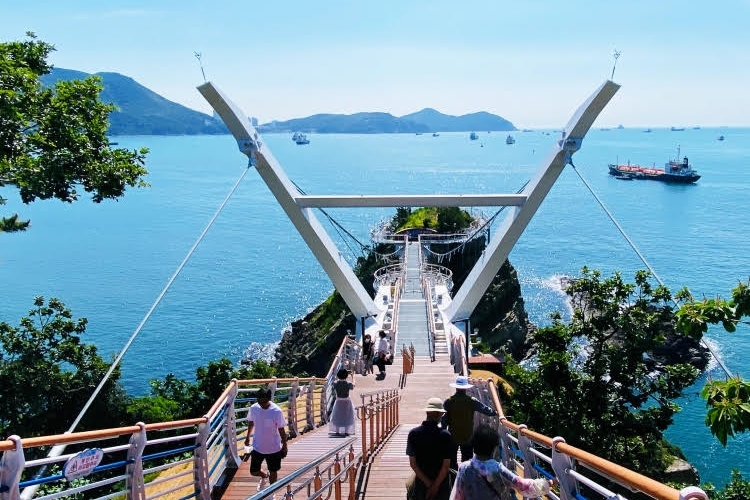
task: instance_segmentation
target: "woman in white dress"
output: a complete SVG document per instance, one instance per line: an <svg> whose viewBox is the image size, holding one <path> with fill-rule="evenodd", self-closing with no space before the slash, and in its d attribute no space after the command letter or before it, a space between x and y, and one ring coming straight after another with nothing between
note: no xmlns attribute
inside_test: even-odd
<svg viewBox="0 0 750 500"><path fill-rule="evenodd" d="M342 435L346 436L355 434L356 418L353 403L349 396L349 392L355 388L354 384L348 381L349 372L345 369L340 369L337 373L337 379L334 385L335 399L330 419L329 427L329 431L338 436Z"/></svg>

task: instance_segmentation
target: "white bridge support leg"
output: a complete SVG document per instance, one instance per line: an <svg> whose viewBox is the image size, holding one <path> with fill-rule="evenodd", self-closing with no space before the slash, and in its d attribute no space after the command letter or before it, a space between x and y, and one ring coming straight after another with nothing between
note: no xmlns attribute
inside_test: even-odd
<svg viewBox="0 0 750 500"><path fill-rule="evenodd" d="M237 141L240 151L246 154L313 253L354 315L359 318L365 318L369 327L382 322L382 318L373 319L380 311L370 295L364 288L312 211L316 207L477 206L509 206L513 208L489 243L482 258L477 262L457 294L443 312L446 317L446 323L464 320L469 317L563 169L569 162L596 118L620 87L608 79L577 110L563 132L563 137L555 146L540 170L521 194L401 195L308 195L299 193L270 151L262 142L247 116L241 111L210 82L201 85L197 88L220 116Z"/></svg>
<svg viewBox="0 0 750 500"><path fill-rule="evenodd" d="M571 161L572 154L580 148L583 139L596 118L621 86L611 81L607 80L580 106L563 131L563 136L550 153L545 163L522 193L527 196L523 205L512 208L489 243L483 255L477 262L449 305L445 309L444 313L451 322L469 318L517 241L529 223L565 166Z"/></svg>
<svg viewBox="0 0 750 500"><path fill-rule="evenodd" d="M259 136L246 115L241 111L219 90L210 81L199 86L198 90L217 112L237 141L240 151L249 157L251 165L255 167L266 184L331 280L355 316L359 318L374 316L380 312L371 296L365 289L314 214L313 209L300 207L295 200L299 193L267 146L261 143Z"/></svg>

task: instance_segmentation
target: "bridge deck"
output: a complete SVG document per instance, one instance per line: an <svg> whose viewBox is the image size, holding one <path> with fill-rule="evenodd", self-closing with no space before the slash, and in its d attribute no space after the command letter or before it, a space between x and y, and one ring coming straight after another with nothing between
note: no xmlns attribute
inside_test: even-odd
<svg viewBox="0 0 750 500"><path fill-rule="evenodd" d="M424 419L423 406L430 397L447 398L454 390L447 385L455 378L447 356L441 356L433 363L425 356L417 355L414 373L408 375L401 396L399 407L399 426L380 452L374 457L369 466L363 469L358 498L385 499L393 498L403 499L405 494L404 483L411 471L405 452L407 432ZM342 437L329 435L328 426L322 426L289 441L289 452L279 473L280 479L341 444ZM391 388L397 388L402 370L402 361L398 355L392 365L387 367L387 377L381 381L372 376L355 375L355 389L351 396L356 406L362 403L360 394ZM256 493L258 479L249 475L249 462L243 462L221 497L225 500L242 500ZM356 439L355 444L355 453L361 452L361 439ZM361 438L359 426L356 435Z"/></svg>

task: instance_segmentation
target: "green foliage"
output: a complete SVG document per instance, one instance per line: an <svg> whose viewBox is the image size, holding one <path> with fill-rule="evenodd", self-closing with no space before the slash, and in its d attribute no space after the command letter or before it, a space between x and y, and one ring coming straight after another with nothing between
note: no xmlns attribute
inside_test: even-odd
<svg viewBox="0 0 750 500"><path fill-rule="evenodd" d="M582 275L567 290L575 310L570 324L563 324L558 313L552 316L552 327L538 329L532 341L537 347L537 364L531 371L509 362L505 375L516 390L507 407L513 419L545 434L565 436L568 443L650 476L661 477L672 455L663 441L663 431L670 425L677 406L670 402L695 381L698 371L688 364L667 365L656 372L648 354L665 343L665 330L672 326L671 294L665 287L651 287L647 271L637 272L634 284L625 283L618 273L604 280L598 272L583 268Z"/></svg>
<svg viewBox="0 0 750 500"><path fill-rule="evenodd" d="M259 359L247 365L244 365L239 368L236 373L236 378L244 380L255 379L266 379L278 376L276 368L263 359Z"/></svg>
<svg viewBox="0 0 750 500"><path fill-rule="evenodd" d="M436 232L445 234L457 232L468 227L473 220L472 216L462 209L457 207L423 207L413 211L409 208L405 207L399 207L391 223L395 233L408 228L427 228L436 230Z"/></svg>
<svg viewBox="0 0 750 500"><path fill-rule="evenodd" d="M397 231L407 226L405 225L409 219L411 212L411 207L397 207L396 213L392 219L391 224L391 228L396 228L395 231Z"/></svg>
<svg viewBox="0 0 750 500"><path fill-rule="evenodd" d="M706 404L709 409L706 418L706 424L722 445L726 446L728 437L733 437L736 433L750 431L750 383L743 380L737 376L724 381L717 381L709 380L701 392L701 396L706 400Z"/></svg>
<svg viewBox="0 0 750 500"><path fill-rule="evenodd" d="M110 149L107 133L109 115L115 110L114 106L102 103L98 96L102 88L97 77L80 80L58 82L53 88L45 88L39 78L52 70L46 59L54 46L37 40L33 33L27 33L27 40L21 41L0 43L0 185L16 186L24 203L53 198L68 202L76 201L80 197L79 188L90 194L94 202L122 197L127 186L147 186L143 178L147 173L144 167L146 150ZM20 223L14 217L1 219L0 223L5 231L26 229L27 222Z"/></svg>
<svg viewBox="0 0 750 500"><path fill-rule="evenodd" d="M409 228L434 228L437 226L438 214L438 209L435 207L423 207L413 211L409 211L408 215L402 223L395 227L394 232L397 232Z"/></svg>
<svg viewBox="0 0 750 500"><path fill-rule="evenodd" d="M110 366L97 354L97 347L81 342L88 321L84 317L76 320L60 300L52 298L48 302L42 297L36 297L33 307L16 328L4 322L0 323L0 429L0 435L18 434L24 437L64 432L75 418ZM115 371L80 425L81 429L118 425L124 410L124 394L118 382L119 372Z"/></svg>
<svg viewBox="0 0 750 500"><path fill-rule="evenodd" d="M457 207L439 207L437 210L437 220L436 231L443 234L454 233L462 230L468 228L473 218L465 211Z"/></svg>
<svg viewBox="0 0 750 500"><path fill-rule="evenodd" d="M709 381L700 394L706 401L707 411L706 424L722 445L726 446L729 437L733 437L736 433L750 431L750 384L738 377L730 377L724 381ZM732 291L732 299L726 300L720 298L710 299L704 298L700 301L694 301L686 290L685 295L687 300L676 313L678 329L686 335L701 335L707 331L710 324L721 324L724 329L731 333L736 331L736 326L744 318L750 316L750 283L740 283Z"/></svg>
<svg viewBox="0 0 750 500"><path fill-rule="evenodd" d="M744 479L740 472L737 470L733 470L730 483L726 484L724 490L717 490L713 485L709 484L703 486L704 491L706 492L711 500L746 500L750 498L750 482Z"/></svg>

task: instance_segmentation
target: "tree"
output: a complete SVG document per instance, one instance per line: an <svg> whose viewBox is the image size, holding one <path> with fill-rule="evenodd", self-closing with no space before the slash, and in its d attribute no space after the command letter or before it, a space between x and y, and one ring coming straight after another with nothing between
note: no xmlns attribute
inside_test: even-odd
<svg viewBox="0 0 750 500"><path fill-rule="evenodd" d="M458 207L437 207L437 225L435 229L439 233L447 234L454 233L464 229L468 228L473 219L470 214Z"/></svg>
<svg viewBox="0 0 750 500"><path fill-rule="evenodd" d="M717 439L725 446L729 437L750 430L750 384L737 375L723 380L709 380L700 395L706 400L707 409L706 424ZM678 329L687 335L701 335L706 332L710 324L721 324L725 330L731 333L736 331L736 325L743 322L742 318L750 316L750 283L740 283L732 291L732 299L726 300L720 298L712 299L704 298L699 302L690 297L676 313Z"/></svg>
<svg viewBox="0 0 750 500"><path fill-rule="evenodd" d="M22 318L17 328L4 322L0 323L0 436L17 434L25 437L65 432L110 367L97 353L96 346L83 343L81 339L88 321L84 318L75 319L62 302L54 298L47 301L42 297L36 297L27 317ZM103 388L101 393L80 424L81 430L120 425L126 397L119 383L119 372L115 371Z"/></svg>
<svg viewBox="0 0 750 500"><path fill-rule="evenodd" d="M49 73L52 67L47 62L48 54L55 49L52 45L37 40L33 33L28 32L25 41L0 43L0 187L7 185L16 187L24 203L53 198L68 202L76 201L80 196L79 189L91 194L92 201L97 202L122 197L127 186L146 186L144 162L147 149L133 150L111 148L106 133L109 125L108 118L116 106L101 102L99 96L101 90L100 79L94 76L81 80L58 82L54 88L45 88L40 81L40 76ZM0 231L17 231L27 229L29 222L19 220L17 215L0 218ZM0 197L0 206L7 201Z"/></svg>
<svg viewBox="0 0 750 500"><path fill-rule="evenodd" d="M512 419L544 434L564 436L568 443L653 477L661 478L672 457L672 452L663 440L663 435L678 408L672 401L696 380L698 371L689 364L668 364L654 358L653 352L665 343L666 333L673 328L672 294L665 287L649 285L649 272L639 271L635 276L635 284L626 284L618 273L604 280L598 272L584 268L580 279L575 280L567 290L575 312L569 324L563 323L559 314L553 315L553 326L539 329L533 336L532 342L537 348L536 364L531 370L510 363L505 375L514 387L514 394L508 397L507 406Z"/></svg>

